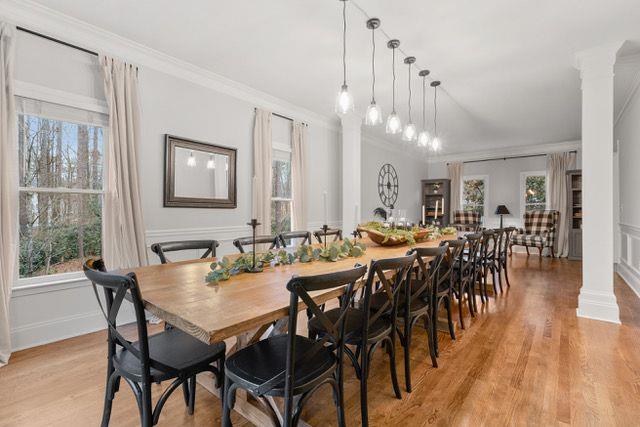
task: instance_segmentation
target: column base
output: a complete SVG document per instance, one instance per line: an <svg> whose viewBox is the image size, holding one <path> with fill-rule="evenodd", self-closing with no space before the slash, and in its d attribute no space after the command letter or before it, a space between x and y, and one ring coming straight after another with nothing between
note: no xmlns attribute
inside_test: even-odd
<svg viewBox="0 0 640 427"><path fill-rule="evenodd" d="M577 316L580 317L620 324L619 314L619 310L615 296L613 293L608 293L588 291L581 290L579 297L577 312Z"/></svg>

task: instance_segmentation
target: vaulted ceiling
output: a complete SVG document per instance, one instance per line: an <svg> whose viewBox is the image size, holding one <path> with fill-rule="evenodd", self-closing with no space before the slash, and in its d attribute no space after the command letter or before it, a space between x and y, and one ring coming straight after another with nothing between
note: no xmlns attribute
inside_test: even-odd
<svg viewBox="0 0 640 427"><path fill-rule="evenodd" d="M419 67L431 69L433 77L443 81L438 111L438 124L447 153L580 139L580 84L578 72L573 68L574 54L580 50L617 40L640 41L640 8L637 0L469 0L449 1L395 0L350 0L348 4L348 83L354 94L357 110L363 112L370 99L370 33L365 27L366 17L357 5L382 21L382 29L392 37L400 39L404 54L416 56ZM230 1L194 0L180 2L173 0L112 0L106 1L36 0L43 5L326 116L333 115L334 100L341 81L341 3L336 0L238 0ZM391 55L382 34L378 33L377 75L377 100L387 114L391 108ZM407 70L400 53L398 64L398 110L405 121L407 116ZM421 83L415 72L412 81L415 123L421 121ZM429 88L427 107L428 125L433 118L432 93ZM381 128L366 131L381 138L387 138Z"/></svg>

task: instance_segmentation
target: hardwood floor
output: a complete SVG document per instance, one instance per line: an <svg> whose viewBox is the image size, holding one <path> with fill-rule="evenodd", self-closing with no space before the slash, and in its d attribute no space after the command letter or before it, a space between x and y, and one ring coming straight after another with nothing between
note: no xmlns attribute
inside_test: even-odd
<svg viewBox="0 0 640 427"><path fill-rule="evenodd" d="M616 294L620 308L622 326L575 317L580 282L580 263L514 254L511 263L511 288L482 307L478 299L480 314L466 323L467 330L457 329L457 340L453 341L444 333L440 334L440 368L431 368L424 331L415 330L412 351L413 392L398 400L393 397L386 355L379 351L374 357L369 388L369 410L371 425L514 425L519 424L636 425L640 413L640 299L616 276ZM99 332L15 353L8 366L0 369L0 426L86 426L99 424L103 401L106 360L105 332ZM170 426L220 425L220 404L216 398L199 387L194 417L188 415L179 390L170 398L162 413L159 425ZM114 401L111 426L137 426L140 422L133 395L124 382ZM302 417L312 425L336 425L336 417L329 389L316 393ZM345 384L348 425L360 425L358 381L349 367ZM397 353L400 380L404 385L402 349ZM246 424L236 413L233 418L236 426ZM160 387L156 386L154 396L159 396Z"/></svg>

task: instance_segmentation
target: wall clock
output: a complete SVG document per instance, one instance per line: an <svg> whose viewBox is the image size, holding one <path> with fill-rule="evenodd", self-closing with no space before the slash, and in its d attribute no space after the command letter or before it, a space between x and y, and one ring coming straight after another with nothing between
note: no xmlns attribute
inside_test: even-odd
<svg viewBox="0 0 640 427"><path fill-rule="evenodd" d="M395 168L390 164L384 164L379 171L378 182L378 189L380 198L383 205L391 209L393 209L398 197L398 177Z"/></svg>

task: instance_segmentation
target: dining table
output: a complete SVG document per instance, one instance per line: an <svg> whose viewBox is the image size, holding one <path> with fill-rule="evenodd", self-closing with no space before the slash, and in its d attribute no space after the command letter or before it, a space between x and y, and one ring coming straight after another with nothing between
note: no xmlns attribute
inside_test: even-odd
<svg viewBox="0 0 640 427"><path fill-rule="evenodd" d="M367 247L361 257L346 257L333 262L320 260L305 263L297 262L287 265L266 266L262 272L237 274L224 281L209 283L204 279L218 260L214 258L201 259L146 266L120 271L135 273L146 311L207 344L226 341L228 355L271 334L282 333L286 327L289 310L290 294L285 285L294 275L307 276L347 270L357 264L368 265L373 260L403 256L410 249L409 245L381 246L373 242L367 236L356 240ZM271 419L245 391L238 390L234 409L254 425L271 425ZM343 287L310 293L314 302L320 305L337 298L343 293ZM215 384L212 374L206 372L198 375L197 381L200 385L217 396L221 395ZM456 235L450 236L445 235L434 239L416 242L414 247L437 247L442 240L456 239ZM276 402L268 398L269 403L277 409ZM300 301L300 312L306 308Z"/></svg>

